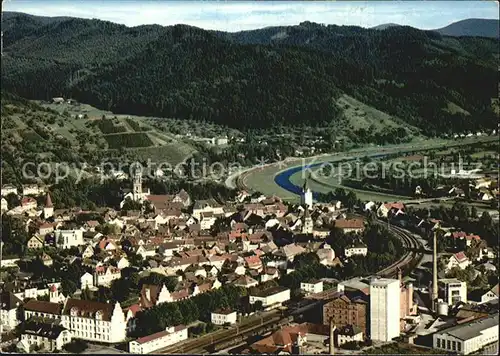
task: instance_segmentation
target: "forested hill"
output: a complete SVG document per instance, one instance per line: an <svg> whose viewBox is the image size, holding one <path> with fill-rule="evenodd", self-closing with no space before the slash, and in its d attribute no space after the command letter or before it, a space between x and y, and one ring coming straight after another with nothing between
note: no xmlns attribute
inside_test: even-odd
<svg viewBox="0 0 500 356"><path fill-rule="evenodd" d="M498 46L495 40L482 38L453 38L408 27L392 27L382 31L357 27L324 26L312 23L231 34L204 30L184 25L128 27L98 20L71 19L39 20L34 16L8 15L5 21L5 43L2 73L4 88L26 98L48 99L55 96L65 96L118 112L206 120L240 128L251 127L265 128L278 123L298 125L333 124L343 117L334 100L344 93L421 128L428 134L489 128L496 125L496 117L491 109L491 99L497 96L497 74Z"/></svg>

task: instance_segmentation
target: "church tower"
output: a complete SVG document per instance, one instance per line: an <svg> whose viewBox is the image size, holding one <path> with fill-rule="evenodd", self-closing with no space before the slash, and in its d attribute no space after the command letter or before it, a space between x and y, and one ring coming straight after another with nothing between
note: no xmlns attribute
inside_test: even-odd
<svg viewBox="0 0 500 356"><path fill-rule="evenodd" d="M44 217L46 219L47 219L53 216L54 212L54 207L52 202L51 197L49 192L47 192L46 199L43 211Z"/></svg>
<svg viewBox="0 0 500 356"><path fill-rule="evenodd" d="M306 209L312 208L313 204L313 196L312 192L309 187L308 182L308 178L306 178L303 186L301 198L301 204L306 206Z"/></svg>
<svg viewBox="0 0 500 356"><path fill-rule="evenodd" d="M143 197L142 186L142 173L140 169L136 169L133 180L133 200L136 201L141 201Z"/></svg>
<svg viewBox="0 0 500 356"><path fill-rule="evenodd" d="M54 283L50 288L49 293L49 301L52 303L59 303L60 299L59 298L59 294L58 289Z"/></svg>
<svg viewBox="0 0 500 356"><path fill-rule="evenodd" d="M312 234L313 232L313 221L310 215L308 208L306 207L305 211L303 224L302 227L302 233L307 234Z"/></svg>

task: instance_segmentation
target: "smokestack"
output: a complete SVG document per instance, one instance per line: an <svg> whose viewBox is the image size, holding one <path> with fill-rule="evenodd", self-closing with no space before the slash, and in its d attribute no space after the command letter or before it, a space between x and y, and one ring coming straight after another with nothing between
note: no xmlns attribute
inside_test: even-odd
<svg viewBox="0 0 500 356"><path fill-rule="evenodd" d="M434 312L438 311L437 310L438 287L438 277L437 256L437 231L439 228L439 224L438 227L434 230L433 243L433 270L432 291L432 297L431 295L432 303L432 307Z"/></svg>
<svg viewBox="0 0 500 356"><path fill-rule="evenodd" d="M397 271L397 277L399 281L400 287L402 284L402 272L400 268L398 266Z"/></svg>
<svg viewBox="0 0 500 356"><path fill-rule="evenodd" d="M333 317L330 321L330 338L329 349L329 353L330 355L334 355L334 333L335 327L333 323Z"/></svg>

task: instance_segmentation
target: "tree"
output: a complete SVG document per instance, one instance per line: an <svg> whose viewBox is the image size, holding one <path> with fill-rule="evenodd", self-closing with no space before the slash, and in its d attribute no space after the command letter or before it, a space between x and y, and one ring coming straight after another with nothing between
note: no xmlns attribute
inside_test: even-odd
<svg viewBox="0 0 500 356"><path fill-rule="evenodd" d="M73 295L76 291L77 290L77 286L75 282L73 280L69 279L63 279L61 283L61 288L62 294L66 295L64 296L69 296Z"/></svg>
<svg viewBox="0 0 500 356"><path fill-rule="evenodd" d="M478 217L478 213L477 209L474 205L471 207L470 216L471 218L476 219Z"/></svg>

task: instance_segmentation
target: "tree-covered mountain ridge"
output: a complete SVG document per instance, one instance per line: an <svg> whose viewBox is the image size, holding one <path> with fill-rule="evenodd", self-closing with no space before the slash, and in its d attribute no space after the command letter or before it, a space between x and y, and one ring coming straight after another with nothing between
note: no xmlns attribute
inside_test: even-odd
<svg viewBox="0 0 500 356"><path fill-rule="evenodd" d="M335 101L345 94L418 127L428 134L489 128L496 126L496 117L491 108L491 99L497 97L497 73L498 45L495 40L484 38L455 38L403 26L377 30L351 26L325 26L307 22L296 26L276 27L236 33L209 31L185 25L128 27L100 20L72 19L40 20L35 16L19 14L4 17L4 59L2 67L2 80L6 89L29 99L48 99L55 96L67 96L106 109L124 113L205 120L240 128L258 127L263 128L277 124L310 125L336 124L345 118Z"/></svg>

